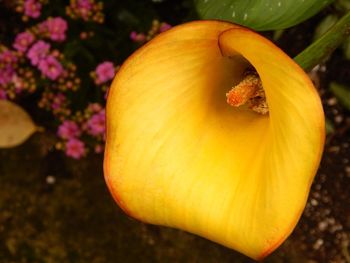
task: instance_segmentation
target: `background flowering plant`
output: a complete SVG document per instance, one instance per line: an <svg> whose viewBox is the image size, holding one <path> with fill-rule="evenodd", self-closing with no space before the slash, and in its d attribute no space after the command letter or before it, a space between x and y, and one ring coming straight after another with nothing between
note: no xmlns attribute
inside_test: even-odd
<svg viewBox="0 0 350 263"><path fill-rule="evenodd" d="M105 111L104 107L109 85L125 55L119 51L125 48L127 54L159 33L169 29L170 25L155 19L151 20L147 26L139 26L136 18L132 27L122 21L130 19L131 13L125 13L126 18L122 18L116 29L105 25L104 2L92 0L71 0L65 6L55 5L54 1L40 0L20 0L13 3L9 1L8 8L19 13L17 19L22 19L23 23L21 28L16 28L15 34L8 37L0 47L0 98L13 101L30 100L35 103L30 110L35 122L56 133L57 137L56 148L65 152L67 156L78 159L86 155L90 151L97 153L103 152L105 128ZM126 26L131 30L120 30ZM123 44L119 34L123 34ZM140 32L134 31L140 29Z"/></svg>

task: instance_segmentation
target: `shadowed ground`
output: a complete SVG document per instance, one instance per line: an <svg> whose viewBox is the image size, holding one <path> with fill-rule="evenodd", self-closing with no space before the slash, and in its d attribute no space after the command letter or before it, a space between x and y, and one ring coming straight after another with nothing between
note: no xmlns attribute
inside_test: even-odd
<svg viewBox="0 0 350 263"><path fill-rule="evenodd" d="M80 161L74 161L50 151L51 140L47 135L37 134L23 145L15 149L0 151L0 262L253 262L244 256L199 237L176 230L143 224L127 217L115 204L108 192L103 179L101 156L92 155ZM343 183L349 183L349 174L331 180L337 184L327 186L329 175L335 178L336 174L326 174L321 170L317 178L306 210L301 221L291 237L273 254L263 262L325 262L332 258L336 262L346 262L346 245L349 222L347 208L350 202L341 194L331 192L350 188ZM334 154L334 146L328 146L323 162L328 162L326 172L333 160L328 157ZM327 194L320 196L326 187Z"/></svg>

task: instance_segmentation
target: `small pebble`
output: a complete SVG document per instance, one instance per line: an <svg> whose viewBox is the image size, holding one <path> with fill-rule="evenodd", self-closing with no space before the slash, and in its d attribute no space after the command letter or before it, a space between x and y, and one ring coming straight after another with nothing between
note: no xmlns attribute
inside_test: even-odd
<svg viewBox="0 0 350 263"><path fill-rule="evenodd" d="M319 239L314 243L313 247L316 251L317 250L322 246L324 242L323 239Z"/></svg>
<svg viewBox="0 0 350 263"><path fill-rule="evenodd" d="M315 199L311 199L310 203L312 204L310 205L317 206L318 205L318 201Z"/></svg>
<svg viewBox="0 0 350 263"><path fill-rule="evenodd" d="M328 196L324 196L323 195L322 200L324 203L329 203L330 201L330 200Z"/></svg>
<svg viewBox="0 0 350 263"><path fill-rule="evenodd" d="M331 210L327 208L324 210L324 215L329 215L331 212Z"/></svg>
<svg viewBox="0 0 350 263"><path fill-rule="evenodd" d="M337 99L334 97L331 98L327 100L327 104L330 106L333 106L337 104Z"/></svg>
<svg viewBox="0 0 350 263"><path fill-rule="evenodd" d="M313 195L317 199L320 198L321 196L319 192L314 192ZM320 187L320 188L322 188ZM322 176L322 175L321 175ZM321 186L321 185L320 186Z"/></svg>
<svg viewBox="0 0 350 263"><path fill-rule="evenodd" d="M334 225L335 223L335 219L332 217L328 219L328 221L330 225Z"/></svg>
<svg viewBox="0 0 350 263"><path fill-rule="evenodd" d="M50 184L54 184L56 182L56 178L54 176L50 175L49 174L46 178L46 183L52 185Z"/></svg>
<svg viewBox="0 0 350 263"><path fill-rule="evenodd" d="M336 123L341 123L343 120L343 116L339 115L337 115L334 119Z"/></svg>
<svg viewBox="0 0 350 263"><path fill-rule="evenodd" d="M338 224L335 225L330 228L330 232L333 233L343 229L342 225Z"/></svg>
<svg viewBox="0 0 350 263"><path fill-rule="evenodd" d="M328 224L327 221L321 221L320 223L319 221L318 228L321 230L319 231L323 231L327 228Z"/></svg>
<svg viewBox="0 0 350 263"><path fill-rule="evenodd" d="M350 166L346 166L345 168L345 172L348 174L350 174Z"/></svg>

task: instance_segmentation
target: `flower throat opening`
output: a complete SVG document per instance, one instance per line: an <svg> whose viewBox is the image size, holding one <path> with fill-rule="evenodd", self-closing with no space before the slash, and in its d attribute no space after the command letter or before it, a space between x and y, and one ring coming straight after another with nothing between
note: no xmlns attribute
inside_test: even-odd
<svg viewBox="0 0 350 263"><path fill-rule="evenodd" d="M255 70L249 68L243 73L242 80L227 93L226 92L227 103L232 106L237 107L247 104L251 110L263 115L268 114L269 111L264 90L262 84L261 80L258 74Z"/></svg>

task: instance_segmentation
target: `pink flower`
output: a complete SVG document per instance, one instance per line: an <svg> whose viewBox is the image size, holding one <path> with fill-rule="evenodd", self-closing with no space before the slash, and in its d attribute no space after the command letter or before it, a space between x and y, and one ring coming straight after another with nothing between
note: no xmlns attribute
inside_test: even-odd
<svg viewBox="0 0 350 263"><path fill-rule="evenodd" d="M173 27L169 24L167 23L162 23L159 29L160 32L163 32L168 30Z"/></svg>
<svg viewBox="0 0 350 263"><path fill-rule="evenodd" d="M88 133L94 136L103 135L105 132L105 110L101 110L101 111L93 115L92 116L88 121L87 123Z"/></svg>
<svg viewBox="0 0 350 263"><path fill-rule="evenodd" d="M82 18L87 20L90 12L91 12L93 6L90 0L77 0L76 6L73 8L80 14Z"/></svg>
<svg viewBox="0 0 350 263"><path fill-rule="evenodd" d="M86 9L91 10L92 6L91 0L77 0L76 6L80 9Z"/></svg>
<svg viewBox="0 0 350 263"><path fill-rule="evenodd" d="M41 13L41 9L42 7L41 3L35 0L25 0L24 5L24 14L29 17L33 18L37 18L39 17Z"/></svg>
<svg viewBox="0 0 350 263"><path fill-rule="evenodd" d="M145 41L146 41L146 35L142 33L138 33L134 31L133 30L130 34L130 39L135 42L142 43Z"/></svg>
<svg viewBox="0 0 350 263"><path fill-rule="evenodd" d="M0 54L0 63L9 64L15 64L17 61L18 60L17 57L13 51L9 50L6 50L1 53Z"/></svg>
<svg viewBox="0 0 350 263"><path fill-rule="evenodd" d="M32 60L31 61L31 64L35 66L36 65L38 65L41 60L47 57L51 45L41 40L39 40L30 48L27 54L28 59Z"/></svg>
<svg viewBox="0 0 350 263"><path fill-rule="evenodd" d="M0 84L1 86L5 86L11 82L14 75L16 74L14 68L12 66L8 65L7 64L4 68L0 68Z"/></svg>
<svg viewBox="0 0 350 263"><path fill-rule="evenodd" d="M0 89L0 100L4 100L7 99L7 95L5 90L1 88Z"/></svg>
<svg viewBox="0 0 350 263"><path fill-rule="evenodd" d="M42 33L46 33L51 40L60 42L65 40L66 39L66 35L65 33L68 28L68 25L66 21L61 17L56 17L54 18L50 17L39 25L39 29Z"/></svg>
<svg viewBox="0 0 350 263"><path fill-rule="evenodd" d="M98 144L97 146L96 144L94 151L95 149L95 153L102 153L104 149L102 145Z"/></svg>
<svg viewBox="0 0 350 263"><path fill-rule="evenodd" d="M94 112L100 112L102 110L102 106L98 103L90 103L88 106L88 110Z"/></svg>
<svg viewBox="0 0 350 263"><path fill-rule="evenodd" d="M25 52L29 46L30 45L33 43L34 39L33 33L32 35L31 33L24 31L26 32L19 33L16 37L15 41L13 45L13 47L17 50L21 52Z"/></svg>
<svg viewBox="0 0 350 263"><path fill-rule="evenodd" d="M81 132L77 124L73 121L69 120L66 120L59 126L57 134L60 138L65 139L70 139L75 138L80 136Z"/></svg>
<svg viewBox="0 0 350 263"><path fill-rule="evenodd" d="M84 143L78 139L72 138L68 140L66 144L66 152L65 150L66 155L75 159L79 159L83 156L84 156L86 152Z"/></svg>
<svg viewBox="0 0 350 263"><path fill-rule="evenodd" d="M41 60L40 61L38 67L42 74L52 80L56 80L63 72L64 71L62 66L60 62L54 57L50 55L45 58Z"/></svg>
<svg viewBox="0 0 350 263"><path fill-rule="evenodd" d="M21 93L25 85L24 80L17 75L18 74L13 74L12 78L12 82L14 86L15 90L15 91L17 94Z"/></svg>
<svg viewBox="0 0 350 263"><path fill-rule="evenodd" d="M57 110L57 109L61 108L61 107L64 103L66 100L66 98L64 94L60 93L57 93L59 94L56 94L52 101L52 102L51 106L53 110Z"/></svg>
<svg viewBox="0 0 350 263"><path fill-rule="evenodd" d="M96 76L97 74L96 84L102 84L114 78L115 72L114 66L112 62L107 61L98 65L96 69Z"/></svg>

